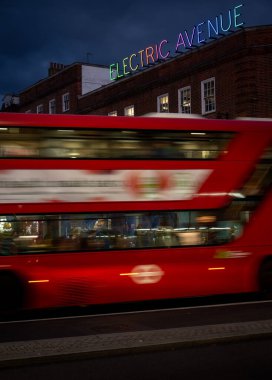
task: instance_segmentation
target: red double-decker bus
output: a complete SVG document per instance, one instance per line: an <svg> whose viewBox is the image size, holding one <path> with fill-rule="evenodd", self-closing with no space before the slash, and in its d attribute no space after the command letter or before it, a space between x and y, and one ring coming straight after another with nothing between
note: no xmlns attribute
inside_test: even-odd
<svg viewBox="0 0 272 380"><path fill-rule="evenodd" d="M1 113L0 121L0 307L5 309L14 308L41 308L175 298L272 290L272 240L270 231L272 204L271 182L272 142L272 122L256 120L214 120L190 118L109 117L99 116L10 114Z"/></svg>

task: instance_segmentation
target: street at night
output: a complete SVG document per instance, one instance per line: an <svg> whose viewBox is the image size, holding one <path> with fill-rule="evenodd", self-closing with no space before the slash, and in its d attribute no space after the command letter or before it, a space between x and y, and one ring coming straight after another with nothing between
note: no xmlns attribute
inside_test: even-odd
<svg viewBox="0 0 272 380"><path fill-rule="evenodd" d="M39 379L64 377L68 379L76 379L78 375L88 379L107 379L110 371L112 378L149 379L175 378L182 372L186 378L197 378L204 374L213 380L219 376L223 379L229 378L252 379L271 373L270 354L272 342L272 310L270 301L243 300L242 302L200 305L185 306L181 301L180 307L144 310L133 311L98 314L64 315L58 318L53 317L24 320L1 322L0 367L1 379L16 379L20 372L21 379Z"/></svg>

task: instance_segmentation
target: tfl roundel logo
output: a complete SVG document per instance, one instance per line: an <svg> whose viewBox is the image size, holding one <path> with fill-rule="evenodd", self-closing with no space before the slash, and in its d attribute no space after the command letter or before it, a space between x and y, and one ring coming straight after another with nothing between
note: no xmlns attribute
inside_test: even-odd
<svg viewBox="0 0 272 380"><path fill-rule="evenodd" d="M131 277L134 282L138 284L153 284L159 282L164 274L163 270L157 265L153 264L148 264L150 265L141 265L135 266L130 274Z"/></svg>

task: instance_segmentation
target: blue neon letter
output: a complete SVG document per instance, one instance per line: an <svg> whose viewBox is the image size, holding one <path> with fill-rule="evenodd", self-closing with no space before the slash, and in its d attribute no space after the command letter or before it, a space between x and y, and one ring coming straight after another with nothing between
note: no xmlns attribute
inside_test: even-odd
<svg viewBox="0 0 272 380"><path fill-rule="evenodd" d="M210 39L212 34L211 30L212 28L214 32L217 36L219 32L218 25L218 17L216 17L215 22L215 27L210 20L207 21L208 25L208 35Z"/></svg>
<svg viewBox="0 0 272 380"><path fill-rule="evenodd" d="M245 23L243 22L241 22L238 24L236 19L240 16L242 15L239 13L237 13L237 9L242 7L244 5L242 4L241 4L235 7L234 8L234 26L237 27L241 26Z"/></svg>
<svg viewBox="0 0 272 380"><path fill-rule="evenodd" d="M201 26L204 25L205 22L200 22L202 23L198 24L196 28L197 28L197 33L198 43L202 43L205 42L206 39L205 38L201 39L200 38L200 34L204 33L203 32L203 30L201 30Z"/></svg>
<svg viewBox="0 0 272 380"><path fill-rule="evenodd" d="M230 30L231 26L231 10L228 11L229 20L229 24L226 30L225 28L224 30L223 25L223 17L221 13L220 15L220 22L221 30L224 32L226 32Z"/></svg>

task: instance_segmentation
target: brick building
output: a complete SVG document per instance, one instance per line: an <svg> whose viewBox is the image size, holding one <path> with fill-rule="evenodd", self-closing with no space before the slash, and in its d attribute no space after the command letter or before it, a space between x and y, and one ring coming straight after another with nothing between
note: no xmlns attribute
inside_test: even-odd
<svg viewBox="0 0 272 380"><path fill-rule="evenodd" d="M57 63L51 63L48 70L48 77L39 81L19 94L20 100L20 104L18 108L18 112L39 113L77 113L78 105L78 97L96 89L110 82L109 75L109 70L107 66L89 64L75 63L67 66Z"/></svg>
<svg viewBox="0 0 272 380"><path fill-rule="evenodd" d="M151 65L115 81L110 81L109 68L97 65L88 65L77 63L67 66L51 64L48 77L31 86L20 94L19 112L72 113L106 115L133 115L138 116L152 112L191 113L213 118L260 117L272 118L272 25L245 28L213 40L200 46L195 47L159 63Z"/></svg>
<svg viewBox="0 0 272 380"><path fill-rule="evenodd" d="M272 117L272 26L263 26L243 29L208 43L161 63L145 69L138 73L114 82L104 88L99 89L80 97L78 105L78 112L84 114L108 114L113 113L120 115L128 114L141 115L151 112L178 112L198 114L213 118L258 117Z"/></svg>

